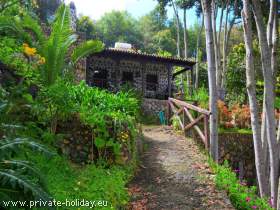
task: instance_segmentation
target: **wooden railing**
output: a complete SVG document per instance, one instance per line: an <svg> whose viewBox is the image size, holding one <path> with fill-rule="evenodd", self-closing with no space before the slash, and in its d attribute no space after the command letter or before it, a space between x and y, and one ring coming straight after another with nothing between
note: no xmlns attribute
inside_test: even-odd
<svg viewBox="0 0 280 210"><path fill-rule="evenodd" d="M169 123L172 117L176 117L178 119L181 129L185 132L191 129L194 129L198 135L202 140L206 148L207 149L208 149L209 141L209 123L210 111L201 108L183 101L172 98L168 98L168 121ZM198 117L194 118L191 112L191 110L198 113ZM199 126L199 123L200 125L202 120L203 122L204 127L203 132Z"/></svg>

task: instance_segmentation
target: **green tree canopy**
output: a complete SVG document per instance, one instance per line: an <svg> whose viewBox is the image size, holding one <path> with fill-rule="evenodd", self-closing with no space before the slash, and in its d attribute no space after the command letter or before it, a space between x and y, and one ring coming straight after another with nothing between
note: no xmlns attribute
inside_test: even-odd
<svg viewBox="0 0 280 210"><path fill-rule="evenodd" d="M138 48L142 48L142 44L141 39L142 41L141 34L137 27L137 22L130 14L126 12L117 11L113 11L109 13L107 13L98 21L97 21L95 25L99 34L98 36L100 37L107 47L113 47L116 41L117 42L126 42L130 43Z"/></svg>

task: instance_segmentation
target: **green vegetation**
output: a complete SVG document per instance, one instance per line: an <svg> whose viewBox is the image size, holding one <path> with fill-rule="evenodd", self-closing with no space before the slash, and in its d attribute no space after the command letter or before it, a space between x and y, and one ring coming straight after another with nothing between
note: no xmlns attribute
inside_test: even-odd
<svg viewBox="0 0 280 210"><path fill-rule="evenodd" d="M134 168L134 164L126 166L105 166L101 161L98 165L79 166L75 166L63 157L57 156L50 160L40 156L34 156L30 159L37 165L44 176L51 195L57 200L61 201L78 199L80 200L84 199L90 201L107 201L106 206L103 207L99 206L98 209L119 209L127 204L129 200L129 196L126 187L127 182L128 182L133 174ZM76 209L79 207L73 207L72 209ZM59 208L62 209L70 209L68 208ZM89 209L87 208L79 208L82 209Z"/></svg>
<svg viewBox="0 0 280 210"><path fill-rule="evenodd" d="M222 127L219 128L219 133L232 133L247 134L252 134L252 130L251 129L247 129L243 128L245 129L233 128L226 128L226 129Z"/></svg>
<svg viewBox="0 0 280 210"><path fill-rule="evenodd" d="M128 203L129 197L125 186L133 174L136 163L136 117L138 116L139 102L135 94L130 91L122 91L116 94L90 87L83 82L78 84L74 83L74 69L79 60L89 54L103 49L103 44L99 41L91 40L77 45L77 35L71 30L70 11L69 7L63 4L59 7L51 24L51 34L47 37L35 14L24 8L19 3L9 6L4 15L0 15L0 61L9 68L3 74L4 79L0 88L0 136L1 140L0 147L0 191L1 199L17 201L18 200L37 200L48 201L53 198L60 201L80 199L99 201L103 200L108 202L107 207L97 209L120 209ZM77 136L84 137L82 132L86 133L86 137L91 144L91 154L86 154L86 157L91 156L91 160L83 163L91 163L91 165L75 165L69 161L67 155L63 156L61 142L67 142ZM73 127L77 125L85 130L66 129L64 125L68 123ZM22 13L14 17L14 10L20 6ZM46 155L35 154L35 149ZM52 156L48 158L44 155Z"/></svg>
<svg viewBox="0 0 280 210"><path fill-rule="evenodd" d="M211 160L209 160L209 163L212 169L216 175L215 177L215 181L216 185L219 189L224 190L227 192L232 204L236 209L241 210L262 209L271 210L273 209L270 205L269 199L262 198L258 197L257 192L257 190L255 186L251 187L247 187L246 182L241 182L236 176L236 175L229 166L227 162L224 163L224 165L218 165Z"/></svg>
<svg viewBox="0 0 280 210"><path fill-rule="evenodd" d="M194 91L191 95L187 94L186 97L186 101L193 101L199 104L197 105L201 107L201 108L208 109L209 103L209 97L208 90L204 87L202 87L196 90L194 90Z"/></svg>

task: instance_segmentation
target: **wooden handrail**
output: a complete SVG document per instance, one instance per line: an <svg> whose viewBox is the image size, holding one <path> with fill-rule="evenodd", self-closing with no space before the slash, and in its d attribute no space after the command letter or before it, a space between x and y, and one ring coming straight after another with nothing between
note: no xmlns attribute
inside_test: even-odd
<svg viewBox="0 0 280 210"><path fill-rule="evenodd" d="M208 115L208 116L211 115L211 112L207 110L193 105L177 99L171 98L168 99L177 105L181 106L186 107L189 109L196 111L200 113Z"/></svg>
<svg viewBox="0 0 280 210"><path fill-rule="evenodd" d="M205 145L206 149L208 149L208 138L209 140L208 123L209 117L211 114L211 112L207 110L193 105L177 99L172 98L168 98L168 111L169 109L168 116L168 122L170 121L171 117L171 115L173 115L178 119L180 126L184 132L192 128L194 128L194 129L202 140ZM197 112L201 114L195 119L194 118L191 113L190 110L196 111ZM204 125L204 130L202 131L198 125L202 120ZM189 123L185 123L188 119Z"/></svg>

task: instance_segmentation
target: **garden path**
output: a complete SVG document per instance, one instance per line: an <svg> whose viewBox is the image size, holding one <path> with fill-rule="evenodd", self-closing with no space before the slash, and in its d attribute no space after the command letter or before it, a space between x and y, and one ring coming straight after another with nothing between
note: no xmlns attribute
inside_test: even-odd
<svg viewBox="0 0 280 210"><path fill-rule="evenodd" d="M128 187L132 198L130 205L130 210L205 210L223 210L221 209L230 210L234 209L230 203L225 193L216 190L213 180L213 175L207 164L207 158L194 142L190 139L187 139L181 135L177 134L169 126L147 126L143 128L144 140L144 146L145 150L141 156L141 163L136 175Z"/></svg>

